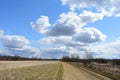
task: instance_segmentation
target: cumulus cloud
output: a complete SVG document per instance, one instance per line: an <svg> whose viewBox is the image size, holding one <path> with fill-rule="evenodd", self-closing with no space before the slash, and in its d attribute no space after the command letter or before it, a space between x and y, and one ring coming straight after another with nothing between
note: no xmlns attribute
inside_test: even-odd
<svg viewBox="0 0 120 80"><path fill-rule="evenodd" d="M95 13L88 11L84 11L79 15L82 21L82 22L86 23L90 22L94 22L98 20L102 20L104 16L104 15L100 13Z"/></svg>
<svg viewBox="0 0 120 80"><path fill-rule="evenodd" d="M37 54L34 56L38 55L36 56L41 56L43 58L61 58L65 55L69 55L69 54L66 49L66 47L62 46L60 47L54 47L53 49L53 47L41 49L40 48L41 54Z"/></svg>
<svg viewBox="0 0 120 80"><path fill-rule="evenodd" d="M7 55L11 56L15 56L14 55L13 53L9 53L9 51L4 48L1 48L0 51L0 56L9 56Z"/></svg>
<svg viewBox="0 0 120 80"><path fill-rule="evenodd" d="M86 50L86 47L88 47L88 45L96 42L102 41L106 39L106 35L105 35L101 32L98 30L94 28L91 28L83 27L88 24L86 23L92 22L103 19L104 16L103 15L99 13L94 13L89 11L85 11L79 14L75 13L77 12L72 12L64 13L60 14L60 18L50 27L49 28L47 27L42 30L44 30L44 34L42 35L48 35L45 37L40 39L39 41L40 45L43 45L43 48L39 50L41 51L40 54L37 54L34 56L39 55L42 57L42 56L46 57L44 56L50 57L52 55L53 52L53 55L57 55L55 57L59 56L63 56L63 53L65 56L65 52L67 54L76 54L78 55L85 54ZM61 51L60 47L61 47L65 46L69 48L64 48L68 51L67 52L65 51L64 53L63 48ZM49 46L50 47L48 51L48 49L43 49L46 48ZM53 46L57 47L57 49L52 47L55 47ZM50 52L51 54L49 54Z"/></svg>
<svg viewBox="0 0 120 80"><path fill-rule="evenodd" d="M120 48L119 50L120 46L120 40L118 40L116 41L107 43L101 44L94 46L91 47L91 53L92 51L95 55L95 57L106 58L119 58L120 54L119 51L120 53Z"/></svg>
<svg viewBox="0 0 120 80"><path fill-rule="evenodd" d="M32 57L34 54L39 53L40 53L39 49L29 46L25 45L27 46L25 46L21 48L5 48L7 52L7 54L11 54L15 56L18 55L16 56L28 57ZM5 54L6 54L6 53L5 52Z"/></svg>
<svg viewBox="0 0 120 80"><path fill-rule="evenodd" d="M60 20L59 18L53 26L52 29L51 29L47 32L46 33L47 35L52 36L62 36L60 35L64 36L68 36L73 35L78 32L81 28L82 27L87 23L82 22L80 17L79 17L77 13L71 12L67 12L69 13L62 13L60 16Z"/></svg>
<svg viewBox="0 0 120 80"><path fill-rule="evenodd" d="M92 43L102 41L106 39L106 35L105 35L101 32L98 30L94 28L83 28L83 29L79 34L75 35L75 40L80 41L84 43Z"/></svg>
<svg viewBox="0 0 120 80"><path fill-rule="evenodd" d="M35 24L33 23L32 22L32 27L36 28L37 31L41 31L39 32L43 34L43 35L52 36L58 37L59 36L72 36L80 32L85 25L87 25L87 23L92 22L99 20L102 20L104 16L103 14L99 13L95 13L88 11L83 11L82 13L78 14L76 12L72 12L64 13L60 14L60 18L50 27L48 29L48 25L45 27L46 26L42 27L41 27L42 25L40 23L42 22L43 25L43 23L45 24L45 21L47 22L46 23L48 23L48 19L46 20L45 19L44 22L41 21L44 19L42 17L37 20Z"/></svg>
<svg viewBox="0 0 120 80"><path fill-rule="evenodd" d="M5 47L10 48L19 48L24 47L24 46L29 44L31 42L23 36L19 36L11 35L5 35L0 38L0 39Z"/></svg>
<svg viewBox="0 0 120 80"><path fill-rule="evenodd" d="M60 14L59 20L58 18L56 22L51 25L49 22L49 18L46 16L41 16L35 23L31 23L32 27L33 28L37 31L44 35L48 35L45 37L40 39L39 42L41 44L49 46L51 48L44 49L47 47L40 49L41 53L35 55L40 55L45 56L52 57L52 55L56 55L54 57L60 56L68 54L72 54L80 53L78 54L84 53L85 55L86 51L88 53L99 55L105 56L113 54L109 52L112 52L118 55L118 48L116 48L118 43L119 42L114 42L93 47L91 47L95 49L87 50L90 44L92 44L101 41L103 41L108 37L100 31L95 28L86 27L88 23L92 23L96 21L101 20L106 16L108 17L115 16L120 16L120 9L118 8L120 3L120 0L61 0L64 6L65 5L69 5L70 7L70 11L65 13L63 12L64 13ZM108 49L106 48L109 47ZM101 49L103 50L100 50ZM107 54L104 54L105 53Z"/></svg>
<svg viewBox="0 0 120 80"><path fill-rule="evenodd" d="M88 45L86 44L78 41L74 41L72 37L70 36L65 37L67 36L62 36L58 37L51 37L43 38L40 40L39 41L40 44L53 45L59 45L57 46L61 45L65 46L63 45L70 47L78 47Z"/></svg>
<svg viewBox="0 0 120 80"><path fill-rule="evenodd" d="M97 12L102 12L103 10L107 12L106 13L105 15L109 15L110 17L110 13L112 15L119 16L120 13L120 9L117 7L119 7L120 1L118 0L61 0L64 6L65 5L69 5L70 6L70 10L80 9L84 8L84 9L88 8L88 9L92 8L96 9Z"/></svg>
<svg viewBox="0 0 120 80"><path fill-rule="evenodd" d="M40 51L42 53L37 53L32 56L38 57L47 58L58 58L58 59L63 57L64 56L70 56L72 54L79 54L80 55L79 51L75 48L71 47L63 46L56 46L58 47L53 47L41 48Z"/></svg>
<svg viewBox="0 0 120 80"><path fill-rule="evenodd" d="M98 51L97 49L93 49L97 51L93 51L87 50L89 45L90 44L101 41L103 41L106 39L106 35L105 35L101 32L98 30L94 28L84 27L89 23L91 23L96 21L101 20L105 17L103 16L114 16L112 15L119 16L120 14L120 9L118 8L119 6L120 1L118 0L61 0L64 6L65 5L69 5L70 7L70 11L68 12L60 14L59 19L52 24L50 24L48 16L41 16L34 22L29 23L31 24L32 28L44 36L46 37L40 39L39 41L40 45L40 49L35 48L30 46L30 40L29 40L23 36L13 35L4 35L4 32L0 30L0 40L3 45L4 50L0 49L0 54L4 52L8 54L10 54L9 53L13 55L17 54L21 56L30 56L48 58L60 58L64 55L69 55L74 54L81 55L86 53L94 53ZM45 47L43 46L46 45Z"/></svg>
<svg viewBox="0 0 120 80"><path fill-rule="evenodd" d="M2 48L0 50L0 55L4 55L17 56L15 55L19 56L28 57L32 57L33 54L38 53L39 53L39 49L29 46L30 42L28 39L23 36L13 35L6 35L2 34L0 37L0 41L2 45ZM4 32L3 30L2 33Z"/></svg>
<svg viewBox="0 0 120 80"><path fill-rule="evenodd" d="M52 25L49 23L49 18L46 16L39 16L41 17L37 19L36 22L32 22L30 23L33 29L34 29L38 32L43 34L44 33L45 33L48 27Z"/></svg>
<svg viewBox="0 0 120 80"><path fill-rule="evenodd" d="M101 6L103 7L108 4L107 3L109 3L110 2L110 0L101 0L99 1L99 0L61 0L63 4L64 5L68 4L70 7L71 10L74 10L74 9L80 9L80 8L88 8L88 7L101 7ZM108 5L109 5L109 4Z"/></svg>

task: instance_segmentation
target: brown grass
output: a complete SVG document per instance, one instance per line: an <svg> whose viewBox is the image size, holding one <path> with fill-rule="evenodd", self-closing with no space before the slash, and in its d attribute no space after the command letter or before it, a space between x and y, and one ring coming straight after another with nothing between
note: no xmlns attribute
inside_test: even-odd
<svg viewBox="0 0 120 80"><path fill-rule="evenodd" d="M0 80L56 80L56 79L58 75L58 73L60 69L59 69L61 65L60 62L56 62L44 61L40 62L42 61L24 61L26 62L22 61L16 61L18 62L14 61L16 62L0 62L4 64L2 65L0 65L1 68L6 65L7 65L6 68L5 68L2 70L0 70Z"/></svg>

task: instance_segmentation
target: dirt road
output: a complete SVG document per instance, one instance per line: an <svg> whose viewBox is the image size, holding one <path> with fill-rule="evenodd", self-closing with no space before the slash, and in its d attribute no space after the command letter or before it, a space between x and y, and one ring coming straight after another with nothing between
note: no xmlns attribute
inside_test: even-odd
<svg viewBox="0 0 120 80"><path fill-rule="evenodd" d="M63 80L112 80L108 78L93 72L82 68L79 68L79 69L67 63L62 63L63 65L63 72L64 70L63 75Z"/></svg>

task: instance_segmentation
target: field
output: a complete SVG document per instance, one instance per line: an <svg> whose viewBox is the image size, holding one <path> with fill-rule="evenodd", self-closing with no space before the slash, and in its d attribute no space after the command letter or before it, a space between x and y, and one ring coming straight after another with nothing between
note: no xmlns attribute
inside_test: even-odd
<svg viewBox="0 0 120 80"><path fill-rule="evenodd" d="M64 62L56 61L1 61L0 64L0 80L112 80L108 78L93 72L83 68L78 68L70 64Z"/></svg>

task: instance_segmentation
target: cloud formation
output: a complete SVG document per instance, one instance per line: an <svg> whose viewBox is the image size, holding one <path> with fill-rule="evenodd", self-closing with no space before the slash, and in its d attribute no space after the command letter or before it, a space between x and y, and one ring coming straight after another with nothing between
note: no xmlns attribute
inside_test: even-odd
<svg viewBox="0 0 120 80"><path fill-rule="evenodd" d="M38 57L47 58L58 58L58 59L63 57L64 56L71 56L71 54L76 54L80 55L79 49L78 51L76 48L64 46L56 46L52 47L40 48L40 50L41 54L37 53L32 56Z"/></svg>
<svg viewBox="0 0 120 80"><path fill-rule="evenodd" d="M13 35L4 35L2 30L2 35L0 37L0 41L3 47L4 48L0 49L0 54L3 55L9 55L14 56L18 55L16 56L30 57L34 54L39 52L39 50L33 47L29 46L30 42L28 39L23 36Z"/></svg>
<svg viewBox="0 0 120 80"><path fill-rule="evenodd" d="M62 47L52 47L42 48L40 49L41 53L42 54L37 53L32 56L38 57L45 58L61 58L65 55L69 55L69 52L68 52L66 47L64 46L60 46Z"/></svg>
<svg viewBox="0 0 120 80"><path fill-rule="evenodd" d="M86 23L93 22L100 20L102 20L104 16L104 15L100 13L96 13L88 11L84 11L79 15L82 21L82 22Z"/></svg>
<svg viewBox="0 0 120 80"><path fill-rule="evenodd" d="M101 32L98 30L94 28L83 28L81 32L75 36L75 40L85 43L92 43L96 42L103 41L106 39L106 35L105 35Z"/></svg>
<svg viewBox="0 0 120 80"><path fill-rule="evenodd" d="M104 0L106 1L102 0L101 1L97 0L61 0L63 4L64 5L68 4L69 5L71 10L83 8L94 7L104 7L105 5L109 5L109 4L111 0Z"/></svg>
<svg viewBox="0 0 120 80"><path fill-rule="evenodd" d="M47 56L47 53L50 56L48 53L59 53L59 55L67 52L61 52L62 50L58 48L65 46L65 47L69 47L64 49L68 50L67 54L68 53L71 54L71 52L74 52L75 55L77 51L78 54L84 53L88 50L86 50L89 45L100 41L104 41L105 40L107 36L100 31L95 28L86 27L88 23L94 23L95 21L102 20L104 17L106 13L106 11L100 11L102 12L97 11L97 12L90 11L86 9L87 10L81 10L80 14L79 12L78 14L75 10L64 13L66 12L63 12L63 13L59 15L59 19L58 19L52 24L49 23L49 19L47 16L43 16L48 18L46 19L42 20L44 19L42 17L38 19L37 19L35 23L33 21L32 25L32 29L33 28L38 32L47 37L45 37L40 39L39 42L41 46L41 44L47 47L47 46L52 47L49 50L41 48L44 50L40 53ZM75 2L71 0L70 1L71 5L70 6L71 9L76 9L78 2L75 0ZM88 2L83 6L83 4L81 5L82 7L79 6L79 9L82 8L85 8L89 5L86 4L89 3L89 2L85 1ZM68 4L66 0L62 0L63 4ZM56 46L57 48L58 49L53 49L53 46ZM76 4L73 8L72 2ZM68 49L69 48L73 49L72 50ZM44 25L42 24L41 23L44 23ZM99 6L99 1L98 4ZM103 4L102 2L101 4ZM43 22L41 21L43 20ZM68 1L69 3L69 0Z"/></svg>
<svg viewBox="0 0 120 80"><path fill-rule="evenodd" d="M80 17L79 17L77 13L71 12L67 12L69 13L64 13L60 14L60 19L57 20L51 29L47 32L46 33L47 35L52 36L70 36L76 34L74 33L78 33L76 32L82 28L80 27L82 27L87 23L82 22Z"/></svg>
<svg viewBox="0 0 120 80"><path fill-rule="evenodd" d="M62 4L65 5L69 5L70 6L70 10L75 11L77 9L87 9L85 8L89 9L89 10L94 8L96 11L96 12L100 12L107 16L112 16L112 15L116 16L120 16L120 9L118 8L120 3L120 0L61 0Z"/></svg>
<svg viewBox="0 0 120 80"><path fill-rule="evenodd" d="M5 36L4 31L0 30L0 40L2 44L3 48L4 49L0 49L0 54L7 53L5 54L13 55L17 55L30 57L34 56L32 57L52 58L62 58L62 56L67 55L75 54L80 55L80 56L85 54L85 55L90 53L96 55L96 57L102 57L109 58L105 56L112 56L116 57L116 55L120 55L118 52L120 52L119 49L120 41L113 42L99 45L94 46L90 46L90 44L93 44L102 41L104 41L107 37L106 35L97 29L93 27L87 27L87 24L90 23L94 23L95 21L102 20L105 16L109 17L114 16L120 16L120 9L118 8L120 3L120 0L61 0L62 4L65 5L69 5L70 11L66 12L62 12L59 16L59 18L52 24L50 24L49 17L47 16L41 16L34 22L32 22L30 23L32 28L33 29L41 34L42 36L38 42L39 42L40 46L40 48L37 48L30 46L31 42L30 40L23 36L13 35L6 35Z"/></svg>
<svg viewBox="0 0 120 80"><path fill-rule="evenodd" d="M20 48L24 47L24 46L29 44L31 42L24 37L25 36L21 36L9 35L5 35L0 38L0 39L5 47L10 48Z"/></svg>
<svg viewBox="0 0 120 80"><path fill-rule="evenodd" d="M41 17L37 19L36 22L32 22L30 23L33 29L34 29L38 32L44 34L46 32L47 28L51 26L51 24L49 22L49 18L46 16L39 16Z"/></svg>
<svg viewBox="0 0 120 80"><path fill-rule="evenodd" d="M51 37L43 38L40 40L39 41L40 44L42 44L46 45L44 44L49 45L54 45L63 46L74 47L78 47L87 45L87 44L77 41L73 40L73 37L69 36L62 36L58 37Z"/></svg>
<svg viewBox="0 0 120 80"><path fill-rule="evenodd" d="M91 48L91 52L95 54L96 57L101 58L110 58L114 59L115 58L119 58L120 54L119 51L120 53L120 48L119 50L120 46L120 40L118 40L116 41L102 44L95 45L97 46L92 46Z"/></svg>
<svg viewBox="0 0 120 80"><path fill-rule="evenodd" d="M33 28L37 31L43 34L43 35L52 36L56 36L54 37L61 36L72 36L80 32L85 25L87 25L87 23L94 22L98 20L102 20L104 16L105 15L103 15L99 13L95 13L88 11L83 11L82 13L78 14L76 12L72 12L64 13L60 14L60 18L52 25L51 26L52 27L49 27L50 25L48 20L48 16L46 20L44 20L43 19L43 17L42 17L38 19L37 20L35 23L30 23L32 24L32 28ZM44 17L46 17L45 15ZM42 19L43 21L42 23Z"/></svg>

